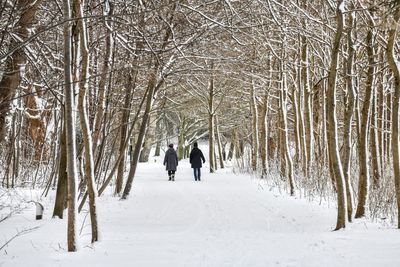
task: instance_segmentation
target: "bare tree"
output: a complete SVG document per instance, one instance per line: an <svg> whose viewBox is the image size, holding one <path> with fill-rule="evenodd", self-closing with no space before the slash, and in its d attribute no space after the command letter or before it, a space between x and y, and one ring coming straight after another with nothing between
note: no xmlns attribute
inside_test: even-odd
<svg viewBox="0 0 400 267"><path fill-rule="evenodd" d="M394 53L394 49L398 32L398 27L400 20L400 7L397 5L394 11L392 28L390 28L389 32L389 36L387 44L387 52L388 62L391 69L393 73L395 79L394 84L394 94L392 114L392 136L393 158L394 179L395 183L396 197L397 203L398 223L398 227L400 230L400 158L399 141L400 137L399 120L400 90L400 70L399 63L396 58Z"/></svg>
<svg viewBox="0 0 400 267"><path fill-rule="evenodd" d="M16 91L24 76L27 62L27 57L24 50L24 43L30 36L33 29L35 29L35 23L36 21L35 16L42 2L41 0L34 1L33 3L29 0L21 0L13 2L16 4L16 10L21 13L20 17L17 20L14 27L15 29L11 40L9 46L12 51L6 60L2 78L0 81L0 142L4 140L5 137L6 117L10 109L10 104L16 93Z"/></svg>
<svg viewBox="0 0 400 267"><path fill-rule="evenodd" d="M335 231L345 227L346 223L346 212L347 214L346 205L345 182L339 152L337 128L336 105L336 83L337 73L338 57L341 38L343 33L345 0L340 0L337 2L336 15L337 26L331 54L331 60L328 79L327 96L327 102L328 134L328 145L331 174L336 182L337 197L338 205L337 221Z"/></svg>
<svg viewBox="0 0 400 267"><path fill-rule="evenodd" d="M66 138L67 165L68 189L67 205L68 207L68 229L67 231L68 251L72 252L77 250L76 224L77 214L76 203L77 199L76 194L77 190L76 185L77 178L76 153L76 144L75 115L74 107L75 109L74 93L72 81L72 73L71 69L72 63L72 47L71 40L72 36L71 11L70 0L65 0L63 8L65 21L69 21L64 24L64 72L65 84L64 88L65 96L65 116Z"/></svg>

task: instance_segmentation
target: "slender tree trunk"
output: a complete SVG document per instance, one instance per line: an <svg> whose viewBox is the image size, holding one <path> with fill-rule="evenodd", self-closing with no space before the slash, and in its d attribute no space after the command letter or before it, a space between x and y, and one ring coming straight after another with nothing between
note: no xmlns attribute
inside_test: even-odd
<svg viewBox="0 0 400 267"><path fill-rule="evenodd" d="M135 82L131 75L129 75L128 82L126 88L124 107L122 114L121 121L121 126L119 134L119 150L118 148L119 154L123 156L120 162L119 162L116 180L115 194L118 195L120 194L122 190L125 167L125 163L126 159L125 152L126 146L124 145L127 134L131 103L130 105L131 100L131 96L134 86ZM136 71L135 76L136 78Z"/></svg>
<svg viewBox="0 0 400 267"><path fill-rule="evenodd" d="M372 100L372 112L370 120L371 128L371 142L370 144L371 148L372 170L373 185L378 188L382 173L381 169L382 159L380 152L380 135L378 130L379 126L378 120L380 113L378 106L378 104L380 93L377 91L381 91L383 94L384 88L382 82L377 82L378 78L383 79L382 74L374 73L374 77L372 79L374 83L374 89L371 96ZM375 52L372 46L374 36L369 36L366 38L370 39L371 47L367 48L370 54L371 60L370 64L374 64L375 60ZM372 16L372 10L368 21L372 32L375 27L374 19ZM383 54L381 49L375 50L379 56L376 60L379 61L383 61Z"/></svg>
<svg viewBox="0 0 400 267"><path fill-rule="evenodd" d="M296 164L297 166L301 161L302 152L301 133L299 104L298 102L299 90L296 86L293 86L292 97L293 108L294 120L294 132L296 151L294 160Z"/></svg>
<svg viewBox="0 0 400 267"><path fill-rule="evenodd" d="M107 83L109 75L111 62L113 57L113 39L111 29L111 27L105 18L104 20L104 24L106 28L105 47L105 54L103 63L102 72L99 83L98 98L96 106L96 115L95 120L92 137L93 136L94 152L96 151L103 122L105 110L105 99L107 88ZM106 12L106 14L112 16L113 12L113 4L106 0L106 3L104 9Z"/></svg>
<svg viewBox="0 0 400 267"><path fill-rule="evenodd" d="M81 64L81 72L79 86L79 98L78 105L81 129L82 131L84 145L85 167L85 178L88 190L89 200L89 206L91 222L92 238L92 243L98 240L98 226L96 206L96 197L94 173L93 146L92 136L91 136L86 104L86 94L88 91L89 65L89 60L88 43L86 31L86 24L84 19L78 20L78 24L80 39L80 52L82 57ZM74 0L74 13L82 18L83 16L83 3L79 0Z"/></svg>
<svg viewBox="0 0 400 267"><path fill-rule="evenodd" d="M142 149L140 153L139 160L139 162L148 162L149 160L150 152L153 144L155 140L155 121L154 117L157 115L155 113L151 113L148 120L148 125L146 131L145 137Z"/></svg>
<svg viewBox="0 0 400 267"><path fill-rule="evenodd" d="M300 159L302 163L302 167L303 171L305 177L308 177L308 164L307 151L306 136L307 134L305 130L304 107L304 92L305 88L303 84L302 78L302 69L300 66L299 74L300 78L299 80L300 84L299 85L297 109L298 109L298 125L299 129L300 147ZM299 67L302 63L300 62Z"/></svg>
<svg viewBox="0 0 400 267"><path fill-rule="evenodd" d="M355 218L360 218L365 216L365 207L367 203L368 192L370 176L369 169L369 142L370 120L370 116L375 84L374 86L375 65L373 42L373 36L372 29L370 29L367 34L367 46L368 62L369 64L367 74L367 78L366 89L362 113L360 132L358 143L359 145L358 152L359 150L359 156L360 168L359 172L358 195L358 202L356 211Z"/></svg>
<svg viewBox="0 0 400 267"><path fill-rule="evenodd" d="M218 153L220 164L221 169L225 168L224 167L223 155L222 150L221 138L219 130L219 125L218 118L216 115L215 120L215 129L217 145L218 149Z"/></svg>
<svg viewBox="0 0 400 267"><path fill-rule="evenodd" d="M258 130L258 112L257 108L256 95L254 81L252 77L250 88L250 107L252 115L252 132L251 139L252 143L251 160L251 167L253 172L257 171L257 165L259 155L258 154L259 149Z"/></svg>
<svg viewBox="0 0 400 267"><path fill-rule="evenodd" d="M375 187L378 187L381 179L381 160L379 135L378 126L379 128L378 122L378 118L379 114L377 104L378 106L378 94L377 90L375 90L373 98L372 108L371 127L371 142L370 146L371 146L372 169L372 173L373 183Z"/></svg>
<svg viewBox="0 0 400 267"><path fill-rule="evenodd" d="M395 78L394 83L394 93L392 113L392 136L393 158L394 179L396 195L397 204L398 226L400 230L400 164L399 137L400 139L399 130L399 120L400 88L400 67L395 55L394 49L396 42L398 31L400 19L400 7L396 6L394 13L393 23L391 23L392 27L389 31L389 36L387 44L387 55L389 66L393 73Z"/></svg>
<svg viewBox="0 0 400 267"><path fill-rule="evenodd" d="M265 178L266 177L268 172L267 155L267 145L268 147L267 140L267 125L266 120L268 108L268 91L266 91L264 96L262 102L259 107L259 125L260 129L259 136L260 149L261 169L262 167L261 174L261 178Z"/></svg>
<svg viewBox="0 0 400 267"><path fill-rule="evenodd" d="M380 158L379 158L381 169L380 177L383 177L383 172L386 167L385 148L385 142L386 122L387 106L385 94L385 88L382 84L386 82L385 79L385 75L382 75L381 80L382 78L381 83L378 83L379 87L377 91L379 101L377 106L378 106L379 113L378 118L378 126L377 126L380 130L378 139L379 141L378 147L380 148L379 152L380 154ZM381 56L384 57L384 55Z"/></svg>
<svg viewBox="0 0 400 267"><path fill-rule="evenodd" d="M293 166L293 162L290 153L289 141L287 121L287 92L286 79L285 74L283 74L282 81L282 85L280 92L280 99L282 104L281 113L282 121L282 125L283 139L284 139L283 143L284 147L283 148L284 152L282 156L285 157L285 164L286 168L285 168L287 171L286 176L289 182L290 190L290 195L293 196L295 192L294 193L295 188L294 179Z"/></svg>
<svg viewBox="0 0 400 267"><path fill-rule="evenodd" d="M352 188L350 179L351 175L351 171L352 139L352 128L353 116L355 108L355 100L356 96L355 87L353 80L354 49L354 44L352 37L352 30L354 26L354 15L351 11L349 14L349 27L347 35L348 47L348 57L346 62L347 66L346 84L347 88L346 103L346 108L344 116L344 127L343 140L344 140L342 157L343 165L343 171L346 187L347 209L348 221L351 222L352 220L353 208L353 199Z"/></svg>
<svg viewBox="0 0 400 267"><path fill-rule="evenodd" d="M64 124L60 140L60 157L58 179L56 195L55 204L53 212L53 217L57 216L61 219L63 219L63 212L66 207L67 193L67 168L66 170L67 165L66 142L66 128Z"/></svg>
<svg viewBox="0 0 400 267"><path fill-rule="evenodd" d="M338 206L337 221L335 231L345 227L346 223L346 212L347 214L346 205L346 192L343 172L339 152L336 111L336 82L339 48L343 30L344 19L344 15L343 13L345 4L345 0L339 0L337 5L336 14L337 26L331 54L331 61L328 79L327 98L326 102L327 108L328 130L327 128L329 157L331 173L336 182L336 187Z"/></svg>
<svg viewBox="0 0 400 267"><path fill-rule="evenodd" d="M161 114L161 108L160 110L157 114L157 119L155 132L156 136L155 135L156 141L156 146L154 156L160 156L161 150L161 143L163 139L162 125Z"/></svg>
<svg viewBox="0 0 400 267"><path fill-rule="evenodd" d="M234 151L235 144L234 135L235 135L233 132L230 142L229 149L228 153L227 160L232 160Z"/></svg>
<svg viewBox="0 0 400 267"><path fill-rule="evenodd" d="M307 178L309 175L310 169L313 163L314 145L314 138L313 115L313 100L311 91L310 87L309 68L310 68L308 47L307 42L307 38L303 35L301 38L301 43L302 47L301 54L301 76L302 86L304 93L304 119L305 123L304 127L305 131L305 153L306 161L305 172ZM303 27L306 28L305 20L303 20ZM304 1L305 9L307 6L307 1Z"/></svg>
<svg viewBox="0 0 400 267"><path fill-rule="evenodd" d="M71 45L72 37L72 26L70 21L71 17L71 8L69 0L64 0L64 19L69 22L64 23L64 71L65 85L64 89L65 95L65 116L66 138L67 165L68 187L67 204L68 202L68 214L67 231L68 251L72 252L77 250L77 238L76 236L77 232L76 221L77 215L76 204L77 200L76 195L77 190L76 185L77 177L76 154L76 146L75 113L74 94L72 80L72 73L71 69L72 61L72 49Z"/></svg>
<svg viewBox="0 0 400 267"><path fill-rule="evenodd" d="M143 115L138 136L136 142L131 161L129 174L127 180L121 199L127 199L129 194L132 187L133 181L135 175L139 157L143 142L150 113L154 102L154 98L156 91L156 79L158 72L158 65L156 64L154 71L150 74L149 78L148 85L146 92L147 96L146 101L146 106Z"/></svg>
<svg viewBox="0 0 400 267"><path fill-rule="evenodd" d="M184 151L186 136L185 137L187 124L187 119L185 116L181 115L180 117L181 119L179 127L178 140L177 149L177 153L178 159L179 161L183 159L184 157Z"/></svg>
<svg viewBox="0 0 400 267"><path fill-rule="evenodd" d="M215 121L214 115L215 117L214 110L214 80L213 73L211 73L209 82L209 86L208 111L209 120L208 124L209 138L209 159L210 173L212 173L216 170L215 165L216 164L214 156L215 152L214 139L215 134L214 133L214 119ZM211 66L212 72L214 68L214 64L212 61Z"/></svg>

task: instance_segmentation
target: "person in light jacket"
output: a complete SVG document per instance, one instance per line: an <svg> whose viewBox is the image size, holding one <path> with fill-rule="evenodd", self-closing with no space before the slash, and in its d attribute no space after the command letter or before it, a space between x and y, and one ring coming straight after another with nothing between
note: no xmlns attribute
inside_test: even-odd
<svg viewBox="0 0 400 267"><path fill-rule="evenodd" d="M170 144L168 149L165 154L163 166L164 164L166 167L167 172L168 170L169 181L174 181L175 179L175 173L177 169L178 163L178 159L177 154L174 148L173 149L173 144Z"/></svg>
<svg viewBox="0 0 400 267"><path fill-rule="evenodd" d="M194 172L195 181L200 181L201 179L201 173L200 168L202 167L202 163L205 163L205 159L203 154L201 150L198 147L198 145L196 141L193 145L193 148L190 154L190 162Z"/></svg>

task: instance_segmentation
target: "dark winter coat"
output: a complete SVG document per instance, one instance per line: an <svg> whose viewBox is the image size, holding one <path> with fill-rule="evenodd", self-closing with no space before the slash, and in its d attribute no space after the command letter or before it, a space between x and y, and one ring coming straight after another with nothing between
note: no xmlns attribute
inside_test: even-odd
<svg viewBox="0 0 400 267"><path fill-rule="evenodd" d="M162 163L166 166L166 170L169 171L176 171L178 164L178 159L176 151L172 148L170 148L166 151L164 159L164 163Z"/></svg>
<svg viewBox="0 0 400 267"><path fill-rule="evenodd" d="M203 162L204 164L205 160L204 156L202 152L199 148L195 147L194 147L191 152L190 155L190 159L191 167L194 168L201 168Z"/></svg>

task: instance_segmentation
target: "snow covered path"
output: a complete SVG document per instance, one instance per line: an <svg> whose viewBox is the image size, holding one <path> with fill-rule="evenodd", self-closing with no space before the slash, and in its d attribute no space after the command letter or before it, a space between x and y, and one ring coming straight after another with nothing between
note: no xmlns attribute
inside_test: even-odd
<svg viewBox="0 0 400 267"><path fill-rule="evenodd" d="M208 174L206 168L202 168L203 174L201 182L195 182L192 178L191 169L187 163L180 163L175 182L168 182L166 173L160 163L139 164L138 173L130 196L127 201L121 201L107 194L98 200L101 240L93 248L90 244L90 229L86 222L80 237L81 249L76 253L66 253L66 220L51 219L52 201L49 202L44 220L36 222L31 214L27 212L15 216L0 224L0 244L15 231L37 226L41 227L37 230L17 238L8 245L6 250L0 251L0 266L179 266L364 266L400 266L400 231L395 229L381 229L376 225L363 222L353 223L346 231L332 232L335 221L335 209L301 200L275 194L247 176L238 176L226 171L220 171L215 174Z"/></svg>

